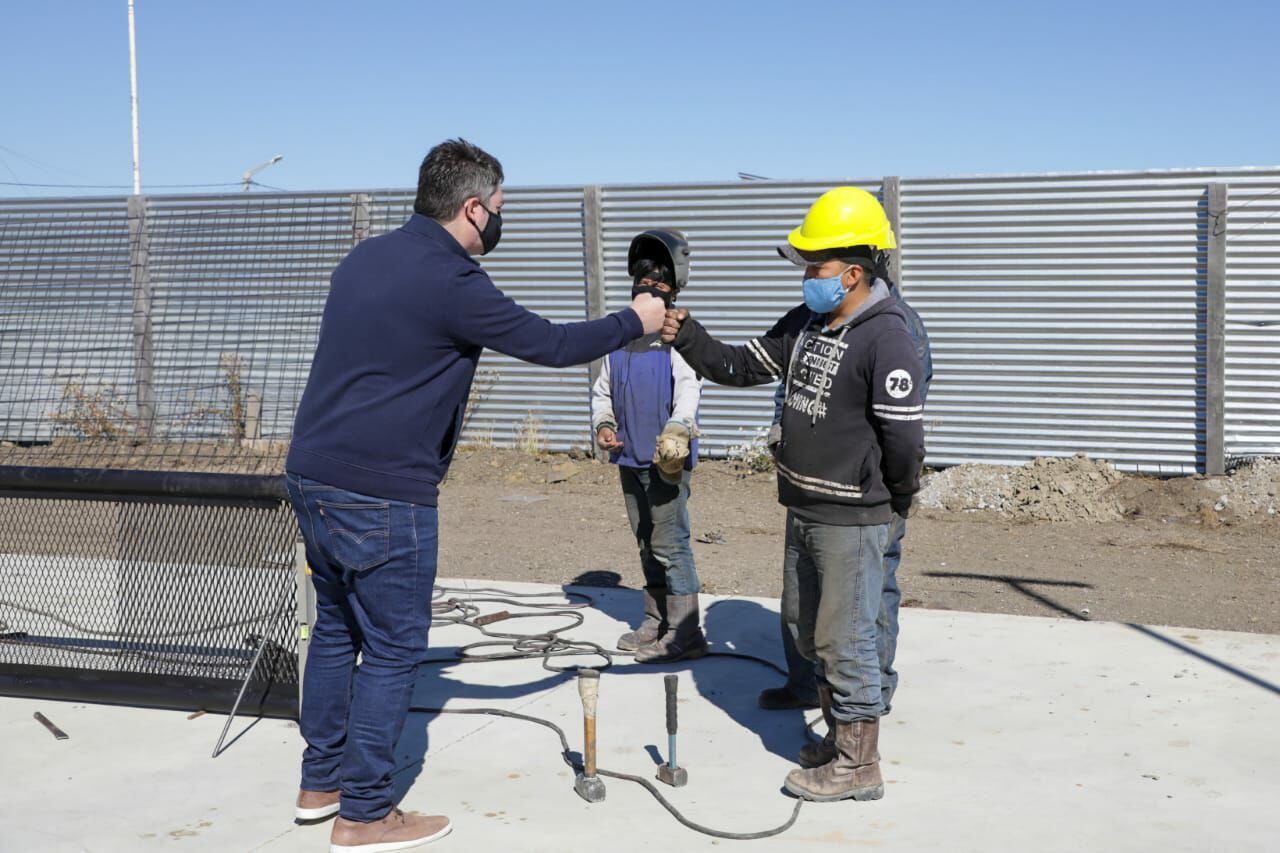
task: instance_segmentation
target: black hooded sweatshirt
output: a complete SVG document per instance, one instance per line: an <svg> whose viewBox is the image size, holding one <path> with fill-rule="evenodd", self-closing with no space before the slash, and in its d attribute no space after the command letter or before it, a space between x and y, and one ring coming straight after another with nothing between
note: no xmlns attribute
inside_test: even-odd
<svg viewBox="0 0 1280 853"><path fill-rule="evenodd" d="M777 456L778 501L803 519L837 525L869 525L889 522L894 509L904 515L917 489L924 455L923 408L920 387L924 373L897 298L887 295L835 329L825 330L826 318L801 305L787 313L766 334L737 347L718 342L693 318L687 318L673 344L694 370L721 385L746 386L776 382L785 377L787 389Z"/></svg>

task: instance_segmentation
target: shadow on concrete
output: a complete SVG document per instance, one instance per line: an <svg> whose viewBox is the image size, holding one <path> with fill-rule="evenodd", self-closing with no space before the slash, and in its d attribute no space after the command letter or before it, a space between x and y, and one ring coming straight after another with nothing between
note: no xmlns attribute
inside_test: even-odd
<svg viewBox="0 0 1280 853"><path fill-rule="evenodd" d="M800 710L768 711L758 708L757 695L762 689L776 685L780 676L776 669L757 661L733 658L737 653L773 660L782 656L777 613L749 600L720 599L704 609L704 625L712 655L696 661L682 661L669 664L636 664L624 657L617 658L609 676L674 672L688 672L698 694L720 709L734 722L759 736L766 749L791 761L806 740L804 715ZM592 595L594 607L614 619L635 628L643 618L641 591L618 586L616 572L594 572L581 576L564 589ZM664 732L662 693L657 693L653 708L655 736ZM657 765L663 762L661 751L655 746L650 752ZM582 584L589 577L596 591ZM680 688L689 689L685 681Z"/></svg>
<svg viewBox="0 0 1280 853"><path fill-rule="evenodd" d="M693 669L693 678L699 693L742 727L757 735L766 750L794 763L799 750L807 741L804 712L800 710L764 710L758 706L758 693L765 688L778 686L779 670L758 662L716 656L720 654L747 654L777 662L782 654L778 613L754 601L737 599L721 599L711 604L705 611L706 630L713 654Z"/></svg>
<svg viewBox="0 0 1280 853"><path fill-rule="evenodd" d="M1162 634L1149 627L1135 623L1124 623L1130 628L1150 638L1170 646L1230 674L1280 696L1280 686L1249 672L1238 668L1228 663Z"/></svg>
<svg viewBox="0 0 1280 853"><path fill-rule="evenodd" d="M920 574L929 577L966 580L974 580L1001 583L1052 611L1082 621L1090 621L1087 616L1076 611L1045 594L1034 589L1033 586L1046 586L1058 588L1093 589L1093 585L1084 582L974 573L926 571Z"/></svg>
<svg viewBox="0 0 1280 853"><path fill-rule="evenodd" d="M538 667L537 672L544 675L534 680L515 684L497 685L474 684L449 675L458 675L457 669L446 674L446 667L463 667L484 666L484 663L464 663L454 660L438 661L434 659L454 656L460 646L432 648L433 663L422 665L412 694L411 707L443 707L450 701L461 699L488 700L514 700L548 690L574 678L573 673L552 673ZM434 714L411 712L396 747L397 765L392 778L393 798L396 803L402 799L422 772L429 748L428 724L438 717ZM548 748L555 748L555 742L551 741Z"/></svg>
<svg viewBox="0 0 1280 853"><path fill-rule="evenodd" d="M1077 588L1094 588L1091 584L1081 582L973 573L929 571L921 574L931 577L975 580L1002 583L1015 591L1057 613L1065 615L1078 621L1092 621L1090 617L1058 602L1045 593L1035 590L1031 586L1041 586ZM1151 639L1156 640L1232 675L1280 696L1280 687L1274 683L1160 633L1152 628L1136 623L1123 623L1129 628Z"/></svg>
<svg viewBox="0 0 1280 853"><path fill-rule="evenodd" d="M758 708L757 692L778 682L778 670L763 662L733 657L741 654L771 661L781 656L777 613L752 600L726 599L713 602L703 614L712 654L702 659L665 664L636 665L628 656L616 656L606 678L633 675L658 675L668 672L687 672L690 678L681 680L682 694L691 686L700 696L723 711L734 722L758 736L765 749L791 762L806 741L805 720L801 710L767 711ZM466 682L464 668L483 664L454 661L460 646L431 648L432 663L422 666L412 697L413 707L441 707L455 699L512 701L551 689L576 678L575 673L546 673L543 677L517 684L485 685ZM643 618L641 592L622 586L617 572L595 571L580 575L562 589L591 596L591 607L634 629ZM403 797L423 770L429 746L428 726L435 715L412 712L396 749L398 765L392 779L396 801ZM665 700L660 686L653 697L651 738L665 736ZM661 749L650 742L643 747L656 766L666 761ZM601 644L611 651L613 637L606 637ZM589 656L583 656L583 666L595 665ZM572 665L573 658L557 661L558 665ZM570 752L570 762L580 762L580 756ZM536 657L528 661L529 667L539 667Z"/></svg>

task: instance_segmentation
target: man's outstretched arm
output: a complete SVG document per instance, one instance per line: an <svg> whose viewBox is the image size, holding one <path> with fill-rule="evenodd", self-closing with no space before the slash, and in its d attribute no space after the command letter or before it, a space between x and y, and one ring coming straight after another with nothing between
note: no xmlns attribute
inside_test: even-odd
<svg viewBox="0 0 1280 853"><path fill-rule="evenodd" d="M786 345L781 332L781 322L764 335L739 346L725 344L715 339L683 309L668 310L662 333L663 340L671 343L685 360L694 370L717 384L743 387L779 381L784 373L786 360Z"/></svg>

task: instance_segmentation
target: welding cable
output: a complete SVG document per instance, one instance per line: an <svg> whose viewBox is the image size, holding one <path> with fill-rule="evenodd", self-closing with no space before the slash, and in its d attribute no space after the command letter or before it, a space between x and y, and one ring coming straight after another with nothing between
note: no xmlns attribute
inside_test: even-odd
<svg viewBox="0 0 1280 853"><path fill-rule="evenodd" d="M756 840L780 835L792 827L797 819L804 800L797 799L790 817L780 826L755 832L737 833L714 829L695 822L685 817L658 789L652 782L642 777L597 767L597 775L637 783L643 787L682 825L701 834L729 840ZM562 728L549 720L495 708L444 709L435 707L411 706L409 712L429 714L484 715L513 719L535 724L551 730L559 737L562 749L561 756L570 768L579 773L583 771L582 766L573 760L566 734Z"/></svg>
<svg viewBox="0 0 1280 853"><path fill-rule="evenodd" d="M613 665L615 657L627 657L635 653L606 649L597 644L558 636L584 623L582 611L595 603L591 596L579 592L517 593L496 588L475 588L437 587L433 592L433 621L467 626L495 639L457 647L454 658L428 659L427 664L447 664L542 658L543 667L559 673L573 672L582 667L558 667L550 665L550 658L559 656L594 655L606 661L605 669ZM681 824L701 834L729 840L755 840L779 835L794 826L804 800L798 799L788 820L780 826L752 833L733 833L704 826L686 818L651 781L640 776L597 767L597 775L640 784ZM491 631L480 612L479 604L497 604L535 609L534 613L505 613L501 621L518 618L572 617L570 624L538 634ZM485 715L529 722L554 731L560 739L563 759L576 772L583 770L573 759L564 729L549 720L495 708L450 709L411 705L410 712L432 714ZM710 651L704 657L729 658L757 663L786 676L787 671L772 660L739 651ZM570 602L531 602L526 599L551 596L570 598ZM477 648L506 648L501 652L475 653ZM812 729L816 720L805 725L806 736L816 739ZM467 598L445 597L465 593Z"/></svg>
<svg viewBox="0 0 1280 853"><path fill-rule="evenodd" d="M612 667L614 653L595 643L564 638L559 635L583 624L582 611L590 607L594 600L586 594L571 591L544 593L518 593L492 588L465 589L453 587L436 587L433 592L432 621L467 626L492 639L469 644L456 649L452 658L429 658L423 663L471 663L505 661L523 659L541 659L544 669L559 673L574 672L582 666L557 666L552 663L553 658L583 656L602 659L603 665L594 666L598 671ZM485 603L527 608L535 612L521 613L504 612L501 621L517 619L566 617L568 624L537 633L520 633L490 629L478 606ZM570 601L540 602L527 600L557 595ZM450 593L468 593L469 598L444 597Z"/></svg>

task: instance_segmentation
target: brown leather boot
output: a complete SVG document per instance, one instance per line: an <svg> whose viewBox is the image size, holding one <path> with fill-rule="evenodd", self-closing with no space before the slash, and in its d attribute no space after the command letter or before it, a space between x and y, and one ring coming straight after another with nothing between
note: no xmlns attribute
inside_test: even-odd
<svg viewBox="0 0 1280 853"><path fill-rule="evenodd" d="M883 795L883 782L879 768L877 747L879 719L871 721L835 722L835 740L836 758L821 767L791 771L786 778L785 788L800 798L817 802L831 802L846 799L862 801L880 799Z"/></svg>
<svg viewBox="0 0 1280 853"><path fill-rule="evenodd" d="M798 761L802 768L814 768L823 766L836 758L835 734L836 720L832 712L832 687L820 684L818 691L822 715L827 727L827 732L820 742L806 744L800 749Z"/></svg>
<svg viewBox="0 0 1280 853"><path fill-rule="evenodd" d="M637 649L634 660L639 663L655 663L700 658L708 652L706 638L700 626L700 613L697 593L683 596L668 595L666 601L667 617L669 624L667 631L655 640Z"/></svg>
<svg viewBox="0 0 1280 853"><path fill-rule="evenodd" d="M295 820L302 822L306 822L322 820L339 812L340 791L325 792L309 791L301 788L296 801L295 814Z"/></svg>
<svg viewBox="0 0 1280 853"><path fill-rule="evenodd" d="M383 819L367 823L355 822L338 816L331 834L331 853L390 853L423 845L448 835L452 829L451 823L446 816L426 816L406 814L398 809L393 809Z"/></svg>
<svg viewBox="0 0 1280 853"><path fill-rule="evenodd" d="M636 630L623 634L618 640L616 646L621 651L634 651L644 644L652 642L662 635L667 629L666 588L645 586L644 591L644 609L645 617L642 623Z"/></svg>

